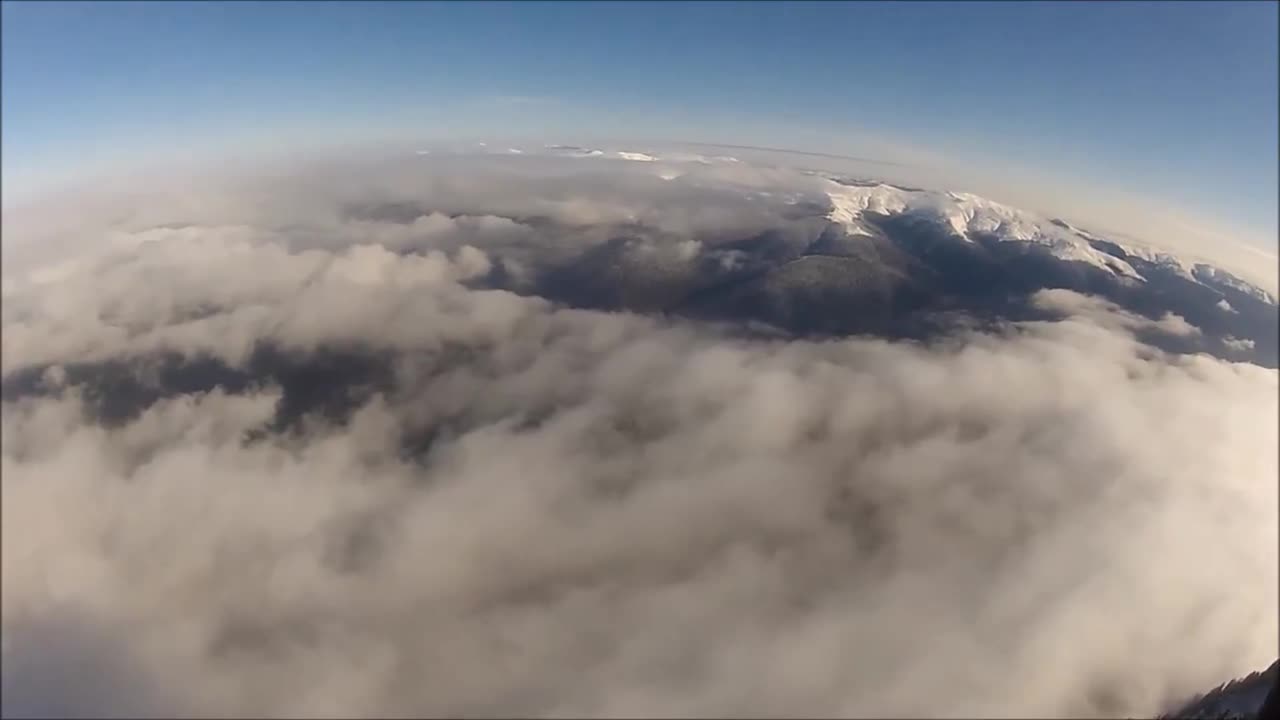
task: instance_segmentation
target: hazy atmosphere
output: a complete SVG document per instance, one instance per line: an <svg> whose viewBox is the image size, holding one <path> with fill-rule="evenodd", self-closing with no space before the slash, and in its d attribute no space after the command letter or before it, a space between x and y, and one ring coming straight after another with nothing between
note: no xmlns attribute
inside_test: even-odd
<svg viewBox="0 0 1280 720"><path fill-rule="evenodd" d="M1280 311L1276 261L1276 5L1267 3L758 3L232 3L3 3L3 266L0 280L3 716L394 717L1137 717L1216 712L1255 718L1277 672L1211 692L1273 664L1279 653Z"/></svg>

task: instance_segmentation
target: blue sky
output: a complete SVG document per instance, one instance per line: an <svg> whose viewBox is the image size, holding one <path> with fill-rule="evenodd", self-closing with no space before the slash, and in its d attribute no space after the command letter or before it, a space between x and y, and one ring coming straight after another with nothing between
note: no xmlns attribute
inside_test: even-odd
<svg viewBox="0 0 1280 720"><path fill-rule="evenodd" d="M749 140L808 150L858 149L855 139L876 138L993 164L1027 167L1102 186L1139 190L1274 237L1277 208L1277 2L1139 3L508 3L5 3L3 7L3 162L7 195L46 178L68 178L97 158L118 162L148 150L225 143L250 135L287 142L306 133L350 137L418 126L437 135L575 133L660 136L691 140ZM846 148L815 147L815 137L851 139Z"/></svg>

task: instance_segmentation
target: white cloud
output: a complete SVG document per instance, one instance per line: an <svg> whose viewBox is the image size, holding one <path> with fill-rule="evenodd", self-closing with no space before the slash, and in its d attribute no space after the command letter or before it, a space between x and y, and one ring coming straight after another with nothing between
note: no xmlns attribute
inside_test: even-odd
<svg viewBox="0 0 1280 720"><path fill-rule="evenodd" d="M1198 356L1167 357L1134 340L1134 331L1195 332L1181 317L1151 322L1082 295L1050 290L1036 299L1068 319L1019 325L934 346L866 340L799 342L729 339L704 326L554 307L542 300L466 286L491 268L487 247L526 242L528 227L486 216L425 214L394 223L342 214L351 197L322 178L302 191L281 188L265 206L223 206L181 228L120 229L127 239L36 285L21 278L4 300L4 367L114 359L163 348L241 363L258 340L306 353L330 344L393 357L394 383L365 400L344 426L314 418L296 433L245 443L279 407L281 387L165 397L119 428L92 423L82 387L62 369L54 395L5 400L0 461L6 690L21 678L27 708L58 694L100 712L146 707L203 715L847 715L988 716L1143 715L1274 659L1277 624L1277 371ZM625 206L582 186L546 181L539 199L489 185L493 213L523 202L581 217L659 217L672 232L742 221L734 201L706 191L666 206L668 183L651 177ZM458 205L482 196L478 178L459 177L431 188ZM373 186L363 198L381 212L413 196ZM408 437L434 437L429 453L408 459L397 451ZM60 642L39 629L59 624Z"/></svg>
<svg viewBox="0 0 1280 720"><path fill-rule="evenodd" d="M1225 345L1234 350L1241 351L1249 351L1254 349L1256 344L1254 340L1248 339L1227 338L1224 342Z"/></svg>
<svg viewBox="0 0 1280 720"><path fill-rule="evenodd" d="M1124 310L1110 301L1064 289L1057 288L1035 292L1032 298L1033 304L1042 309L1086 319L1099 326L1120 330L1156 330L1166 334L1181 337L1197 336L1201 334L1200 329L1189 323L1185 318L1173 313L1167 313L1158 320L1152 320Z"/></svg>

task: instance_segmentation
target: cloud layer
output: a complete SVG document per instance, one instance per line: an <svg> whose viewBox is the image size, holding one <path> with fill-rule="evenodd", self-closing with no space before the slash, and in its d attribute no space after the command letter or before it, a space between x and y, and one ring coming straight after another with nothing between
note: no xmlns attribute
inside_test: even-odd
<svg viewBox="0 0 1280 720"><path fill-rule="evenodd" d="M306 716L797 716L1109 716L1150 714L1274 659L1277 628L1277 371L1195 355L1170 356L1138 341L1141 329L1194 333L1177 317L1151 322L1089 297L1053 290L1036 298L1065 319L1017 324L925 345L865 339L788 342L732 336L705 324L572 309L476 284L491 271L494 247L555 252L546 237L589 243L601 222L652 224L684 242L711 230L767 224L777 213L762 200L748 216L732 213L753 177L687 191L706 203L663 195L670 182L617 172L611 179L546 176L537 196L479 184L456 196L437 184L414 196L390 181L360 200L328 191L334 180L279 182L268 202L213 203L201 218L100 229L112 239L42 272L10 279L4 300L3 581L5 711ZM176 386L155 374L156 357L248 373L264 346L313 370L333 351L374 359L375 379L312 383L310 392L343 393L346 410L275 423L297 386L267 372L247 384ZM156 396L108 423L97 414L111 362ZM555 223L512 222L516 202Z"/></svg>

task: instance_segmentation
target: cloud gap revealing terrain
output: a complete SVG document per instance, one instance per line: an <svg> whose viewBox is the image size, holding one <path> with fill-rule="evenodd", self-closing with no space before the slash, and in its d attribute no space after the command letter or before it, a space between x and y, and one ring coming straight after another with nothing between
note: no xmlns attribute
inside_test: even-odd
<svg viewBox="0 0 1280 720"><path fill-rule="evenodd" d="M971 195L716 156L557 146L521 152L445 152L312 163L301 171L211 175L198 182L114 190L5 213L3 305L3 605L5 713L314 716L1155 716L1277 659L1277 305L1274 289L1231 270Z"/></svg>

